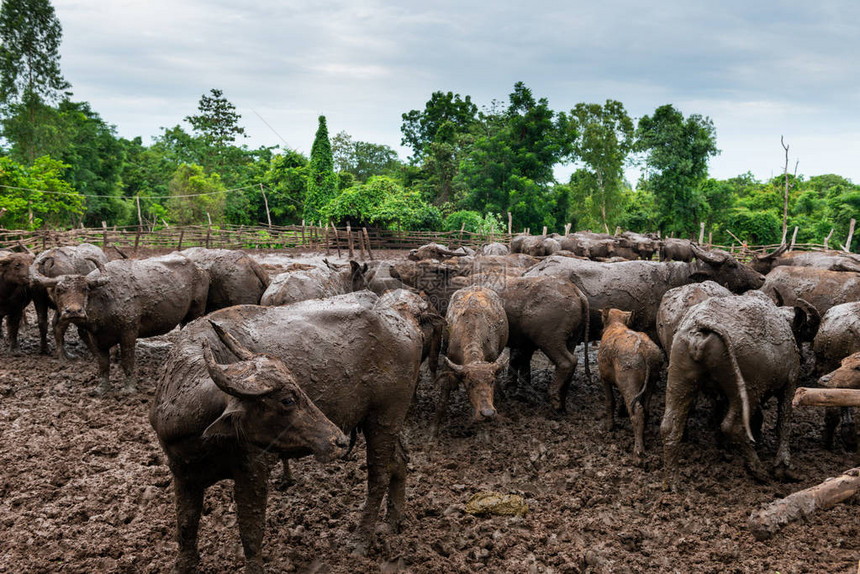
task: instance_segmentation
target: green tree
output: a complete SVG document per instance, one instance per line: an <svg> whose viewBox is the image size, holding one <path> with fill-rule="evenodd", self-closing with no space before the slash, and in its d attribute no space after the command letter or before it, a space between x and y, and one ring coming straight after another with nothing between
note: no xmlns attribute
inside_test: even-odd
<svg viewBox="0 0 860 574"><path fill-rule="evenodd" d="M235 112L235 106L224 97L221 90L213 88L209 91L212 96L202 95L198 105L199 115L186 116L185 120L191 124L194 131L199 134L207 151L208 167L223 166L225 161L225 150L234 143L238 136L245 136L245 129L239 125L241 115Z"/></svg>
<svg viewBox="0 0 860 574"><path fill-rule="evenodd" d="M656 109L653 115L641 117L636 132L636 149L645 153L645 170L649 188L656 196L661 228L666 232L671 231L681 234L691 235L696 231L699 222L707 216L708 206L698 186L707 176L708 157L719 154L716 144L716 133L713 123L709 118L694 114L686 118L671 105L667 104Z"/></svg>
<svg viewBox="0 0 860 574"><path fill-rule="evenodd" d="M18 116L26 120L15 131L7 130L4 123L4 137L21 150L20 155L25 158L28 164L32 164L38 155L37 143L39 139L38 128L44 112L45 104L60 98L71 85L63 78L60 68L59 46L62 38L62 27L49 0L3 0L0 11L0 94L5 118Z"/></svg>
<svg viewBox="0 0 860 574"><path fill-rule="evenodd" d="M469 96L462 97L457 93L436 91L432 94L423 111L419 110L412 110L402 115L401 131L403 135L401 143L405 146L411 147L413 151L412 160L416 163L420 163L428 152L431 144L437 140L440 128L446 123L450 123L455 133L468 133L477 120L478 109Z"/></svg>
<svg viewBox="0 0 860 574"><path fill-rule="evenodd" d="M168 221L181 225L208 223L207 212L214 224L222 221L225 202L225 189L217 173L207 175L201 166L196 165L182 164L175 172L169 184L170 197L167 202Z"/></svg>
<svg viewBox="0 0 860 574"><path fill-rule="evenodd" d="M307 192L308 178L308 159L297 151L285 150L282 154L274 155L263 178L263 183L266 188L273 223L280 225L296 224L301 222Z"/></svg>
<svg viewBox="0 0 860 574"><path fill-rule="evenodd" d="M609 233L609 224L620 211L623 185L623 169L634 144L634 125L622 104L614 100L607 100L605 105L578 103L570 113L570 128L573 134L573 154L585 164L585 168L592 176L589 180L592 184L589 195L592 199L591 204L599 210L601 224L605 231Z"/></svg>
<svg viewBox="0 0 860 574"><path fill-rule="evenodd" d="M571 150L570 141L565 135L570 129L564 116L556 116L544 97L537 101L523 82L518 82L509 97L508 108L501 112L482 115L482 134L477 139L460 165L459 179L468 191L459 203L461 207L479 212L512 213L515 227L529 227L537 229L544 225L553 229L557 223L555 216L559 199L553 191L554 178L553 169L556 164L569 158Z"/></svg>
<svg viewBox="0 0 860 574"><path fill-rule="evenodd" d="M363 182L376 175L394 175L401 165L396 151L388 146L355 140L345 131L341 131L332 138L331 142L334 170L339 173L351 173L354 177L354 181Z"/></svg>
<svg viewBox="0 0 860 574"><path fill-rule="evenodd" d="M327 125L325 116L319 116L319 124L311 150L308 174L307 194L305 200L303 218L310 222L314 222L319 220L322 208L337 195L338 183L334 168L331 144L328 135Z"/></svg>
<svg viewBox="0 0 860 574"><path fill-rule="evenodd" d="M22 229L36 229L43 226L50 227L65 225L70 227L84 211L85 198L82 194L76 193L69 183L63 179L63 172L68 166L45 155L36 159L32 166L24 166L7 157L0 157L0 209L6 210L0 221L2 227Z"/></svg>

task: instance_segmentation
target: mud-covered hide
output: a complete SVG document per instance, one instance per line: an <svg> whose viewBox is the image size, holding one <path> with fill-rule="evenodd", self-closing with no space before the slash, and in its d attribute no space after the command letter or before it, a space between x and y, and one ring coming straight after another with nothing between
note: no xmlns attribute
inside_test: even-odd
<svg viewBox="0 0 860 574"><path fill-rule="evenodd" d="M506 276L521 276L526 270L540 262L540 259L520 253L514 253L507 255L480 255L472 257L462 257L456 260L449 260L444 262L456 266L458 275L467 276L485 273Z"/></svg>
<svg viewBox="0 0 860 574"><path fill-rule="evenodd" d="M204 314L209 283L208 274L186 257L175 253L168 255L141 260L114 260L85 276L63 275L54 288L55 303L61 316L68 315L70 321L85 328L89 335L92 351L97 354L99 364L100 392L109 388L109 363L110 349L118 343L121 347L121 361L126 377L126 387L133 388L135 382L134 365L135 339L165 334L178 325L182 325ZM81 309L72 314L71 309Z"/></svg>
<svg viewBox="0 0 860 574"><path fill-rule="evenodd" d="M615 400L614 388L618 388L634 431L634 456L638 462L645 455L644 432L650 396L659 378L664 360L663 352L645 333L634 331L627 326L631 313L613 309L602 309L603 333L598 352L598 367L605 397L605 429L610 432L614 426Z"/></svg>
<svg viewBox="0 0 860 574"><path fill-rule="evenodd" d="M436 378L443 336L447 325L444 317L439 314L426 297L407 289L396 289L387 291L379 297L378 305L390 307L413 322L422 334L422 362L426 360L432 379Z"/></svg>
<svg viewBox="0 0 860 574"><path fill-rule="evenodd" d="M860 351L844 358L840 363L840 366L834 370L822 376L819 380L819 384L825 387L830 388L860 389Z"/></svg>
<svg viewBox="0 0 860 574"><path fill-rule="evenodd" d="M510 254L510 249L505 245L501 243L497 242L493 242L482 246L478 251L477 255L489 256L487 255L496 256L504 256Z"/></svg>
<svg viewBox="0 0 860 574"><path fill-rule="evenodd" d="M860 351L860 302L853 302L833 306L823 314L820 326L813 342L813 348L816 359L816 371L821 374L835 370L839 365L841 360L849 355Z"/></svg>
<svg viewBox="0 0 860 574"><path fill-rule="evenodd" d="M686 312L692 307L705 300L712 297L727 297L733 295L731 291L712 281L704 281L704 282L685 285L671 289L664 294L660 303L657 314L656 325L659 342L668 357L671 352L672 340L676 330Z"/></svg>
<svg viewBox="0 0 860 574"><path fill-rule="evenodd" d="M399 435L415 390L422 351L422 336L415 324L390 307L378 305L378 298L370 292L365 292L318 300L310 300L283 307L237 306L217 311L183 329L180 343L174 346L164 372L155 403L169 405L158 418L162 421L159 435L178 460L182 458L187 437L197 449L196 437L205 423L196 421L193 428L186 428L188 412L220 413L224 410L223 395L213 394L202 398L185 390L207 374L199 353L202 339L208 340L217 360L224 363L230 360L208 321L217 323L254 353L264 353L282 360L301 387L327 417L346 433L361 428L366 439L368 466L368 496L357 533L361 547L365 550L372 537L374 526L383 496L388 492L390 522L397 525L405 498L406 454ZM191 471L219 472L206 461L193 459ZM228 469L221 469L215 480L228 477Z"/></svg>
<svg viewBox="0 0 860 574"><path fill-rule="evenodd" d="M459 287L452 284L452 278L469 273L469 265L459 266L459 261L465 258L459 258L457 264L432 260L412 261L398 261L391 264L389 270L390 276L401 281L406 286L426 294L431 304L444 316L447 311L448 302L453 294Z"/></svg>
<svg viewBox="0 0 860 574"><path fill-rule="evenodd" d="M450 250L444 245L436 243L430 243L410 251L407 259L414 261L430 260L431 259L438 260L467 255L471 255L464 250Z"/></svg>
<svg viewBox="0 0 860 574"><path fill-rule="evenodd" d="M299 269L277 275L273 278L260 299L260 304L268 306L280 306L313 299L321 299L364 289L367 285L363 275L364 267L352 261L350 265L338 266L330 265L308 269Z"/></svg>
<svg viewBox="0 0 860 574"><path fill-rule="evenodd" d="M548 389L548 397L551 407L560 413L565 410L568 392L577 363L574 351L577 345L588 340L589 332L589 307L587 298L573 283L560 277L550 276L518 277L484 273L465 277L457 277L454 281L461 281L463 285L477 285L494 290L502 299L509 327L508 346L511 350L510 367L517 382L531 383L531 360L536 350L540 350L555 366L554 377ZM586 374L590 374L586 361Z"/></svg>
<svg viewBox="0 0 860 574"><path fill-rule="evenodd" d="M811 267L819 269L835 271L856 272L860 273L860 255L838 251L828 251L824 252L812 251L796 251L782 252L778 250L771 254L754 256L750 264L753 268L765 275L775 268L781 266Z"/></svg>
<svg viewBox="0 0 860 574"><path fill-rule="evenodd" d="M207 249L200 246L184 250L180 253L187 257L209 274L209 289L207 297L206 312L209 313L215 310L238 304L259 304L263 294L270 283L268 275L261 265L247 254L241 251L224 249Z"/></svg>
<svg viewBox="0 0 860 574"><path fill-rule="evenodd" d="M659 249L659 257L660 261L680 261L689 262L693 260L694 256L692 248L692 243L689 239L671 238L665 238L660 242Z"/></svg>
<svg viewBox="0 0 860 574"><path fill-rule="evenodd" d="M651 260L654 253L659 250L659 241L655 238L645 235L629 231L626 231L617 237L618 244L622 247L629 248L643 260Z"/></svg>
<svg viewBox="0 0 860 574"><path fill-rule="evenodd" d="M49 249L40 253L32 263L31 268L46 277L55 278L64 275L86 275L97 268L94 260L104 265L110 260L100 247L87 243L83 243L75 246L66 246ZM40 334L40 353L48 354L47 334L48 326L47 314L49 308L57 309L50 293L50 287L37 283L32 283L32 296ZM62 343L65 331L68 326L68 322L55 317L54 335L58 342L58 353L64 357L62 350Z"/></svg>
<svg viewBox="0 0 860 574"><path fill-rule="evenodd" d="M364 274L364 278L368 289L380 296L390 291L394 291L400 289L410 289L399 279L394 277L391 272L392 262L384 260L377 260L367 263L368 268Z"/></svg>
<svg viewBox="0 0 860 574"><path fill-rule="evenodd" d="M446 370L440 376L442 389L437 411L437 425L445 413L450 392L461 381L465 387L471 404L474 410L474 419L478 421L494 419L496 412L493 399L496 375L502 365L497 362L508 341L509 329L503 302L495 291L481 286L471 286L456 291L451 298L446 315L447 327L445 357Z"/></svg>
<svg viewBox="0 0 860 574"><path fill-rule="evenodd" d="M602 330L600 323L600 309L607 307L633 312L631 328L637 331L643 331L653 340L657 340L656 317L662 297L669 289L691 283L711 279L735 292L761 287L762 276L729 257L711 263L706 261L678 262L629 261L606 263L554 256L546 259L526 272L524 276L553 275L569 279L588 297L591 313L590 323L594 328L596 338Z"/></svg>
<svg viewBox="0 0 860 574"><path fill-rule="evenodd" d="M327 266L322 261L311 259L299 259L287 256L280 253L254 253L249 255L260 264L271 280L275 276L283 273L301 270L306 270Z"/></svg>
<svg viewBox="0 0 860 574"><path fill-rule="evenodd" d="M699 390L704 388L715 389L727 397L729 407L721 425L722 432L742 453L753 476L760 480L766 480L766 475L750 441L753 435L749 418L767 398L774 395L778 398L777 449L775 470L779 478L787 478L790 464L789 438L790 434L791 403L800 369L800 356L791 325L775 305L765 297L749 295L743 296L710 298L691 308L684 317L675 334L669 361L665 412L661 427L664 449L664 467L668 486L677 487L680 442L689 412Z"/></svg>
<svg viewBox="0 0 860 574"><path fill-rule="evenodd" d="M536 257L548 256L562 249L560 241L554 237L542 235L535 236L527 235L517 235L511 240L510 253L520 253Z"/></svg>
<svg viewBox="0 0 860 574"><path fill-rule="evenodd" d="M4 318L7 324L6 328L10 349L14 351L18 349L18 333L24 310L31 299L31 291L29 283L29 268L34 259L33 253L17 253L5 250L0 252L0 329Z"/></svg>
<svg viewBox="0 0 860 574"><path fill-rule="evenodd" d="M808 267L786 266L778 266L768 273L761 289L764 292L780 305L795 305L798 299L804 299L814 306L822 315L833 306L845 303L860 301L860 273L833 271Z"/></svg>
<svg viewBox="0 0 860 574"><path fill-rule="evenodd" d="M560 240L560 245L562 250L568 251L578 256L593 259L614 257L616 250L616 242L615 237L611 235L580 231L569 234Z"/></svg>

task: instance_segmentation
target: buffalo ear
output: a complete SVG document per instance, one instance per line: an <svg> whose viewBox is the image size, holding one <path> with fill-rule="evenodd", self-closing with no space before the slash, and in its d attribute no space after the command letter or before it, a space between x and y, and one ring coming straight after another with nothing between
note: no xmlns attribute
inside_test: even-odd
<svg viewBox="0 0 860 574"><path fill-rule="evenodd" d="M810 303L802 298L798 298L794 310L794 316L792 329L799 341L813 341L820 325L820 315L816 308Z"/></svg>
<svg viewBox="0 0 860 574"><path fill-rule="evenodd" d="M224 439L235 439L238 435L237 428L245 414L245 409L240 400L231 400L224 412L212 423L206 428L202 434L203 440Z"/></svg>
<svg viewBox="0 0 860 574"><path fill-rule="evenodd" d="M508 366L510 359L510 348L505 348L501 354L497 357L494 363L498 369L505 368Z"/></svg>
<svg viewBox="0 0 860 574"><path fill-rule="evenodd" d="M601 320L603 325L606 326L606 321L607 323L610 308L609 307L605 307L600 309Z"/></svg>

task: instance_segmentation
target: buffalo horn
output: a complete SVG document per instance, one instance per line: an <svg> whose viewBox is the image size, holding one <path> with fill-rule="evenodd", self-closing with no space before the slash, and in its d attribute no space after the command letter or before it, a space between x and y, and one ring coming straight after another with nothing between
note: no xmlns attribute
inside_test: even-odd
<svg viewBox="0 0 860 574"><path fill-rule="evenodd" d="M40 266L53 259L49 257L42 261L35 263L30 266L30 280L32 284L38 285L44 288L52 287L56 286L59 281L59 277L48 277L42 274Z"/></svg>
<svg viewBox="0 0 860 574"><path fill-rule="evenodd" d="M91 257L86 257L85 259L91 262L95 265L99 272L99 274L93 278L87 281L88 285L93 287L97 287L102 286L108 283L110 278L107 274L104 266L98 259Z"/></svg>
<svg viewBox="0 0 860 574"><path fill-rule="evenodd" d="M722 265L726 260L726 254L719 254L712 251L707 251L700 248L694 244L691 244L691 248L696 257L702 261L711 265Z"/></svg>
<svg viewBox="0 0 860 574"><path fill-rule="evenodd" d="M443 355L443 359L446 365L453 371L458 375L461 375L465 372L462 366L452 362L447 357Z"/></svg>
<svg viewBox="0 0 860 574"><path fill-rule="evenodd" d="M239 359L245 361L251 360L257 355L240 343L233 335L229 333L219 324L211 320L209 321L216 333L227 348Z"/></svg>
<svg viewBox="0 0 860 574"><path fill-rule="evenodd" d="M216 362L212 353L208 340L204 339L202 343L203 356L210 376L218 388L227 394L240 398L256 398L270 393L275 389L267 385L260 384L252 379L233 375L230 371L235 371L237 364L221 365Z"/></svg>

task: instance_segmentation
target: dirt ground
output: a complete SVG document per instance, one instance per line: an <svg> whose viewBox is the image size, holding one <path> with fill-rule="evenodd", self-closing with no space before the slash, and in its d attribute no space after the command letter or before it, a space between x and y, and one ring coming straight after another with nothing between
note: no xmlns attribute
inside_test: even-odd
<svg viewBox="0 0 860 574"><path fill-rule="evenodd" d="M472 572L575 573L689 572L812 573L857 573L860 548L858 498L785 528L768 542L757 542L746 528L750 512L765 503L820 482L856 465L854 454L821 448L822 409L796 409L792 437L793 466L805 480L791 484L757 484L745 473L740 458L718 445L705 400L694 413L682 455L682 492L663 492L659 431L664 385L656 391L646 435L647 462L637 467L630 454L633 443L629 420L620 416L614 432L602 429L603 393L598 379L586 380L580 361L564 416L551 413L544 397L552 371L540 355L536 360L532 387L510 390L496 401L501 418L490 424L471 425L464 391L455 392L438 440L428 436L436 395L425 366L406 431L410 456L405 517L401 534L381 534L369 557L352 557L346 543L356 526L366 490L362 438L350 458L325 465L310 458L293 463L297 483L284 492L275 488L276 469L270 487L264 553L268 571L316 573L461 573ZM88 393L96 384L96 365L70 329L69 348L83 357L68 364L38 354L38 336L33 312L22 332L22 354L11 356L4 340L0 350L0 572L169 572L176 554L172 479L147 417L158 375L176 333L138 342L139 395L93 398ZM235 572L242 567L242 555L230 482L222 482L207 491L200 533L202 573ZM489 490L522 495L530 507L526 517L476 517L464 512L471 495ZM774 458L774 402L766 414L765 440L757 447L765 465ZM111 376L118 389L122 371L114 362Z"/></svg>

